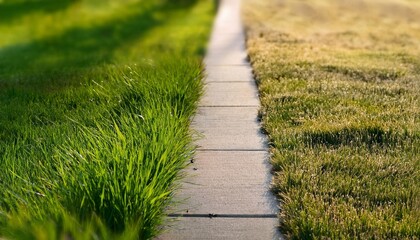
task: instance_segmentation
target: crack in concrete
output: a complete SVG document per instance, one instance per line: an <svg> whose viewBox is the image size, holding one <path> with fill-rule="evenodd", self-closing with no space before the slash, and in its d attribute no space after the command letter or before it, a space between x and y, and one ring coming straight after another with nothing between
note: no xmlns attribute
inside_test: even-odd
<svg viewBox="0 0 420 240"><path fill-rule="evenodd" d="M179 218L179 217L190 218L276 218L279 217L275 214L215 214L211 213L205 214L191 214L185 213L187 214L169 214L168 217Z"/></svg>

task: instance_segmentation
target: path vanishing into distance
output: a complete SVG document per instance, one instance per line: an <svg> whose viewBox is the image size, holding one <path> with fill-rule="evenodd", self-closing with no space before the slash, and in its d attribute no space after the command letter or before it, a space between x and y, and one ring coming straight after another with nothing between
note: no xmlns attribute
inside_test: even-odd
<svg viewBox="0 0 420 240"><path fill-rule="evenodd" d="M164 234L157 239L174 239L277 239L281 238L278 232L277 203L270 189L271 176L269 172L271 167L268 161L268 149L265 136L261 133L260 124L257 117L259 106L258 92L247 57L243 28L240 17L240 0L222 0L214 23L213 30L204 62L207 76L205 80L205 94L201 101L198 111L193 123L193 128L203 136L197 142L199 147L195 158L186 170L188 176L183 181L181 189L176 198L182 201L170 217L172 221Z"/></svg>

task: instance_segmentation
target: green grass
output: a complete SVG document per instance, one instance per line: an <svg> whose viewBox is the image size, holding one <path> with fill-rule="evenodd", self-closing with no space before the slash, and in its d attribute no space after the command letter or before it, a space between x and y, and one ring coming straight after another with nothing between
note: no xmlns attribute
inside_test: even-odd
<svg viewBox="0 0 420 240"><path fill-rule="evenodd" d="M279 219L282 232L291 239L418 239L420 232L420 60L419 24L420 8L419 2L405 0L391 1L341 1L260 1L247 0L244 9L244 17L247 27L248 49L259 87L262 105L260 112L264 128L269 135L275 176L273 188L281 203Z"/></svg>
<svg viewBox="0 0 420 240"><path fill-rule="evenodd" d="M150 239L160 233L166 207L170 201L181 171L194 152L189 124L202 91L201 59L212 20L213 10L212 1L140 1L136 0L114 1L76 0L62 1L40 0L35 1L7 0L0 2L0 109L0 238L13 239Z"/></svg>

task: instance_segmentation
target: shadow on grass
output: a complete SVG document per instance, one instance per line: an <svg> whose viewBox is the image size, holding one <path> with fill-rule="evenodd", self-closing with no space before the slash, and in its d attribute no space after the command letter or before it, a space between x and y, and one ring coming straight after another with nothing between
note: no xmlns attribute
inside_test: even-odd
<svg viewBox="0 0 420 240"><path fill-rule="evenodd" d="M31 1L23 0L17 0L13 1L7 1L3 3L0 3L0 23L9 23L22 17L28 14L34 13L36 12L49 13L61 10L66 8L73 3L78 0L35 0Z"/></svg>
<svg viewBox="0 0 420 240"><path fill-rule="evenodd" d="M191 8L197 1L195 0L183 0L181 4L176 4L169 1L158 4L152 4L140 2L127 7L137 10L130 14L120 16L96 26L86 27L76 26L59 35L34 41L23 45L14 45L4 49L0 49L0 85L2 89L12 86L22 88L26 86L43 89L47 87L55 89L73 85L75 80L72 76L84 70L109 63L114 63L116 50L127 46L140 39L152 29L171 21L167 16L172 12L180 8ZM144 52L150 51L144 48Z"/></svg>
<svg viewBox="0 0 420 240"><path fill-rule="evenodd" d="M83 87L80 83L89 77L103 76L101 65L115 62L115 51L141 40L152 30L171 21L169 15L180 8L189 9L198 1L194 0L180 5L172 3L152 4L143 1L127 6L133 10L131 15L121 15L106 22L86 28L80 26L76 26L59 35L37 40L24 44L11 46L0 50L0 143L7 141L14 141L27 126L35 127L42 123L41 128L47 123L60 122L65 118L61 112L67 109L66 105L76 105L76 101L81 101L80 92L71 97L61 95L61 90L65 90L70 87ZM143 49L152 53L158 51L153 49ZM48 93L54 93L51 97ZM0 156L2 150L0 145Z"/></svg>
<svg viewBox="0 0 420 240"><path fill-rule="evenodd" d="M370 147L377 146L382 148L389 147L393 147L407 145L411 144L419 139L419 135L406 132L401 133L385 130L378 126L366 126L362 127L352 127L326 131L308 131L303 134L303 142L310 147L322 146L335 148L342 146L365 146Z"/></svg>

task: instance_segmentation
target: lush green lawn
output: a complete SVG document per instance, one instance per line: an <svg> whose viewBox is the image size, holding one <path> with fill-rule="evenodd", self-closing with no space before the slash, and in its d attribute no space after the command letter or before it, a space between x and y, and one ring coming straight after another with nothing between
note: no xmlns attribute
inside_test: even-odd
<svg viewBox="0 0 420 240"><path fill-rule="evenodd" d="M285 0L247 0L244 9L244 17L247 27L248 49L261 94L262 108L260 112L265 130L269 134L272 153L272 161L275 172L274 189L281 202L280 223L283 233L292 239L417 239L420 235L420 21L420 2L407 0L374 0L370 1L320 0L307 1Z"/></svg>
<svg viewBox="0 0 420 240"><path fill-rule="evenodd" d="M33 0L2 0L0 6L0 238L17 239L146 239L158 235L166 205L170 201L179 172L194 152L189 125L202 91L201 59L212 21L213 9L211 0L148 1L144 0Z"/></svg>

